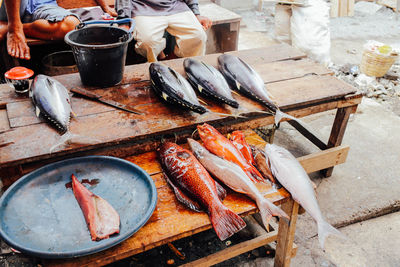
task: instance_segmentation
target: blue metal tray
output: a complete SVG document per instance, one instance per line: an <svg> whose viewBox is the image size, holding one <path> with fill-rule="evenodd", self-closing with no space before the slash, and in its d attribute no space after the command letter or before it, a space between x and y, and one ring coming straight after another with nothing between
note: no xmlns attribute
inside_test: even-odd
<svg viewBox="0 0 400 267"><path fill-rule="evenodd" d="M111 247L123 241L131 236L143 226L153 213L157 200L157 194L155 184L149 175L142 169L136 165L125 160L106 156L89 156L65 160L47 165L24 176L9 188L0 199L0 236L12 247L24 253L43 258L71 258L95 253ZM65 186L71 181L71 174L75 174L79 180L86 179L98 179L99 183L95 185L84 184L92 192L108 201L120 215L120 233L100 241L92 241L82 212L71 189Z"/></svg>

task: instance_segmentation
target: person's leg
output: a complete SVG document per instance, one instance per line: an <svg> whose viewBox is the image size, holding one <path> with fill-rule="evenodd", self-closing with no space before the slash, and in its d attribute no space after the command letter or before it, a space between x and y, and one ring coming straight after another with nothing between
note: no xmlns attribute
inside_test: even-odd
<svg viewBox="0 0 400 267"><path fill-rule="evenodd" d="M137 16L134 18L136 23L134 33L134 37L136 41L135 47L135 51L139 54L147 58L148 62L153 62L157 61L157 56L162 52L166 45L166 41L163 37L165 30L168 26L167 21L164 16Z"/></svg>
<svg viewBox="0 0 400 267"><path fill-rule="evenodd" d="M78 18L69 11L57 6L53 5L45 5L38 8L32 15L31 22L23 24L25 36L46 40L59 40L64 38L65 34L74 29L81 22Z"/></svg>
<svg viewBox="0 0 400 267"><path fill-rule="evenodd" d="M186 57L204 55L207 37L206 34L201 25L195 16L191 11L186 11L188 12L184 12L168 16L168 26L167 31L176 38L176 46L174 52L176 56L181 57Z"/></svg>
<svg viewBox="0 0 400 267"><path fill-rule="evenodd" d="M7 37L7 53L13 57L24 59L30 59L30 53L29 48L26 42L25 36L23 31L23 27L21 19L25 11L29 0L4 0L0 12L0 20L4 22L7 21L7 26L5 23L1 23L0 30L0 41Z"/></svg>

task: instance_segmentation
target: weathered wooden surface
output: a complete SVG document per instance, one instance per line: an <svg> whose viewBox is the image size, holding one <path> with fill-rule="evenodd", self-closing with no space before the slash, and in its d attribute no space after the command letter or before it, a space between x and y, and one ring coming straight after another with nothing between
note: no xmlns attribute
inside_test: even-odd
<svg viewBox="0 0 400 267"><path fill-rule="evenodd" d="M0 86L0 103L7 107L7 115L12 128L0 134L0 143L11 143L1 149L5 152L0 154L0 167L64 156L75 153L127 144L131 145L148 139L152 142L166 135L185 131L189 132L194 130L196 124L207 122L217 125L241 125L248 128L249 123L269 118L267 114L254 113L253 111L264 109L261 105L238 94L233 94L240 104L239 110L224 105L220 105L208 99L203 99L210 105L206 106L212 111L233 114L240 114L247 115L246 119L241 118L225 117L211 113L199 115L192 112L188 112L160 101L149 87L148 64L127 67L125 72L124 81L121 85L105 89L95 89L96 92L117 101L134 106L146 114L142 116L121 111L87 99L72 97L72 105L77 117L71 120L71 133L91 138L93 144L82 144L74 143L50 154L50 148L60 140L60 134L45 122L36 118L33 108L28 99L19 97L6 86ZM329 71L306 59L301 59L305 55L286 45L281 45L260 49L233 52L243 58L256 69L267 83L267 87L274 99L283 110L299 110L306 107L311 112L301 112L293 115L301 117L321 110L315 108L323 102L343 101L344 96L355 92L354 88L343 82L329 75ZM80 85L80 81L78 74L57 76L57 79L69 88ZM163 62L183 74L182 59ZM199 58L216 67L218 54ZM336 108L337 104L331 107Z"/></svg>
<svg viewBox="0 0 400 267"><path fill-rule="evenodd" d="M241 16L233 12L213 3L207 3L205 4L201 4L199 5L200 13L208 17L213 23L213 25L222 24L240 21L241 20Z"/></svg>
<svg viewBox="0 0 400 267"><path fill-rule="evenodd" d="M279 221L279 230L276 251L275 257L274 266L279 267L290 267L290 261L292 257L292 252L294 237L296 226L298 214L299 204L292 199L290 199L282 205L282 209L289 215L290 219L289 224L282 220Z"/></svg>

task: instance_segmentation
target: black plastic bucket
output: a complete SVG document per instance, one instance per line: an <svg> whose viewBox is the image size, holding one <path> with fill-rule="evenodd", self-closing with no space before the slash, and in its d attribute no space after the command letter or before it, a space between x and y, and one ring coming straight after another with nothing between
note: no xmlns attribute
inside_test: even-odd
<svg viewBox="0 0 400 267"><path fill-rule="evenodd" d="M83 85L106 87L116 85L122 81L125 63L128 44L132 39L132 33L134 26L134 22L131 18L112 21L88 21L77 26L77 29L70 32L65 36L65 42L71 46L80 75ZM129 32L124 29L111 26L115 23L119 24L124 23L132 23ZM107 26L98 26L100 25L85 27L90 24L110 24Z"/></svg>

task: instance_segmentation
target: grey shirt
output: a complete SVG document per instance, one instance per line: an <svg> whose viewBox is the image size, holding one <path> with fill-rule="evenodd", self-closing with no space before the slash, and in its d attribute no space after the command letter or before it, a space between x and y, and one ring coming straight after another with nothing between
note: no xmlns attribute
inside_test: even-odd
<svg viewBox="0 0 400 267"><path fill-rule="evenodd" d="M157 16L170 15L191 10L196 16L200 14L197 0L139 0L116 0L116 10L118 14L118 18L133 17L141 15L146 16Z"/></svg>

